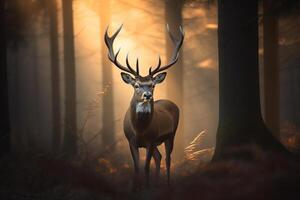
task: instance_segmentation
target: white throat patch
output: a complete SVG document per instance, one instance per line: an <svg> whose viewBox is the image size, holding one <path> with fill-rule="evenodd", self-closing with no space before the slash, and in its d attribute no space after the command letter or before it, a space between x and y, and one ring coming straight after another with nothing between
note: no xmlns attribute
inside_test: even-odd
<svg viewBox="0 0 300 200"><path fill-rule="evenodd" d="M136 105L136 113L151 113L151 106L150 102L138 102Z"/></svg>

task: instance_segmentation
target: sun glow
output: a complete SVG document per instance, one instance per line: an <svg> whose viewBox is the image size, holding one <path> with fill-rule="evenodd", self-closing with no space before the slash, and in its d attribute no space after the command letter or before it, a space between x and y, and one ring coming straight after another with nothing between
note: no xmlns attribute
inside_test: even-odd
<svg viewBox="0 0 300 200"><path fill-rule="evenodd" d="M100 35L101 19L103 15L99 10L101 2L93 0L76 0L73 5L74 13L76 54L77 64L76 62L78 81L78 101L81 102L94 98L96 93L102 90L102 67L113 67L113 72L114 104L119 106L115 111L115 116L119 117L123 116L127 109L133 92L131 86L125 84L120 77L120 70L112 65L108 66L102 66L101 59L108 59L106 55L102 58L101 51L102 47L106 49L102 40L104 36ZM121 49L118 60L125 65L126 54L129 54L129 59L131 66L135 66L137 57L139 59L140 73L147 76L149 67L157 64L159 53L164 61L165 59L165 30L164 21L159 20L151 13L151 9L146 13L147 3L139 0L131 1L112 1L111 4L110 23L102 26L109 27L108 32L111 36L123 23L123 28L116 39L114 45L115 52L119 49ZM155 91L155 99L166 98L165 89L165 84L161 84ZM95 122L91 122L91 129L95 131L100 128L100 124ZM85 113L86 108L85 104L79 104L79 113ZM163 18L162 12L154 14ZM98 120L102 117L100 115L95 118ZM138 5L139 7L133 6Z"/></svg>
<svg viewBox="0 0 300 200"><path fill-rule="evenodd" d="M114 105L118 105L114 111L115 117L118 121L116 125L118 131L121 135L122 121L125 113L128 108L133 91L130 85L125 84L121 78L119 69L111 64L107 66L102 66L102 59L108 59L106 54L102 55L102 48L107 52L107 47L103 45L104 37L101 32L101 27L109 27L108 32L111 36L122 24L123 26L114 43L114 51L121 49L118 59L120 63L126 65L126 55L129 54L129 59L131 66L135 67L137 58L139 59L140 73L144 76L148 74L149 68L157 65L159 54L164 65L170 59L166 57L166 40L170 40L166 35L166 27L164 9L163 3L154 3L150 1L134 0L110 0L110 11L104 13L100 11L100 6L107 2L103 0L75 0L73 6L74 14L76 59L78 102L79 113L85 113L89 101L95 98L96 94L103 90L102 81L102 68L107 67L112 68L113 79L112 84L114 100ZM199 7L197 9L193 7L185 7L183 11L185 38L183 50L192 51L192 54L186 54L182 52L184 56L184 62L188 62L197 57L197 61L192 61L193 65L190 67L206 70L217 69L217 64L214 46L205 42L210 40L201 40L201 35L205 38L210 37L214 37L210 34L215 32L217 28L214 16L211 12ZM156 87L154 94L154 99L168 99L166 92L166 85L170 84L176 87L176 83L172 83L168 75L165 82ZM101 110L91 121L89 127L93 133L98 130L103 126L99 122L102 118ZM109 23L103 24L102 18L109 18ZM186 137L186 141L190 140L193 135ZM99 111L102 105L100 99L99 104ZM79 116L79 122L85 116ZM189 112L188 105L185 110ZM199 59L196 54L202 56ZM185 65L186 69L191 65ZM185 127L192 127L190 124ZM196 31L193 27L198 27ZM200 38L198 42L196 38ZM191 129L190 132L195 130Z"/></svg>

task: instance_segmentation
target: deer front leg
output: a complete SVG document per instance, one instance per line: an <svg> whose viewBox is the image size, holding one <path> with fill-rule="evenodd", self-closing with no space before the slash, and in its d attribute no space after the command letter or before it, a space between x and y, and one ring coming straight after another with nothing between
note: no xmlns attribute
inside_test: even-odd
<svg viewBox="0 0 300 200"><path fill-rule="evenodd" d="M149 178L150 166L151 158L153 155L153 150L154 150L153 146L148 146L150 147L147 147L146 157L145 170L146 181L146 185L149 186Z"/></svg>
<svg viewBox="0 0 300 200"><path fill-rule="evenodd" d="M139 172L139 152L138 147L135 146L137 145L135 145L131 143L129 144L132 157L133 158L134 166L135 173L138 174Z"/></svg>
<svg viewBox="0 0 300 200"><path fill-rule="evenodd" d="M139 175L139 152L138 147L135 147L137 146L131 143L129 143L131 153L133 160L135 173L134 178L134 189L135 187L140 185L139 182L139 178L140 180Z"/></svg>
<svg viewBox="0 0 300 200"><path fill-rule="evenodd" d="M158 182L160 174L160 170L161 160L162 157L157 147L155 147L153 151L153 157L155 162L156 168L156 181Z"/></svg>

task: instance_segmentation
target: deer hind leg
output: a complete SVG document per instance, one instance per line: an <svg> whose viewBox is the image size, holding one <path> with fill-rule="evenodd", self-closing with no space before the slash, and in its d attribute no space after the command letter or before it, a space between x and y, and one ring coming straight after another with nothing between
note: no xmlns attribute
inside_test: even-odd
<svg viewBox="0 0 300 200"><path fill-rule="evenodd" d="M162 157L157 147L155 147L153 151L153 157L155 162L156 168L156 181L158 182L160 174L160 170L161 160Z"/></svg>
<svg viewBox="0 0 300 200"><path fill-rule="evenodd" d="M146 159L145 168L146 184L148 186L149 186L149 182L150 166L151 158L153 155L154 148L151 146L149 147L147 147Z"/></svg>
<svg viewBox="0 0 300 200"><path fill-rule="evenodd" d="M170 182L170 174L171 158L171 154L173 150L174 137L171 138L166 141L165 142L166 160L165 158L166 163L167 175L167 182L169 186Z"/></svg>

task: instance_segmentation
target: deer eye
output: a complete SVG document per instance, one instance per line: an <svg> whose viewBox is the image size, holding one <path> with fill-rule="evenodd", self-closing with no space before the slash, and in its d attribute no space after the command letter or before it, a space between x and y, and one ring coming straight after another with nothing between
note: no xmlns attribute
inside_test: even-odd
<svg viewBox="0 0 300 200"><path fill-rule="evenodd" d="M139 88L139 84L134 84L134 88Z"/></svg>

